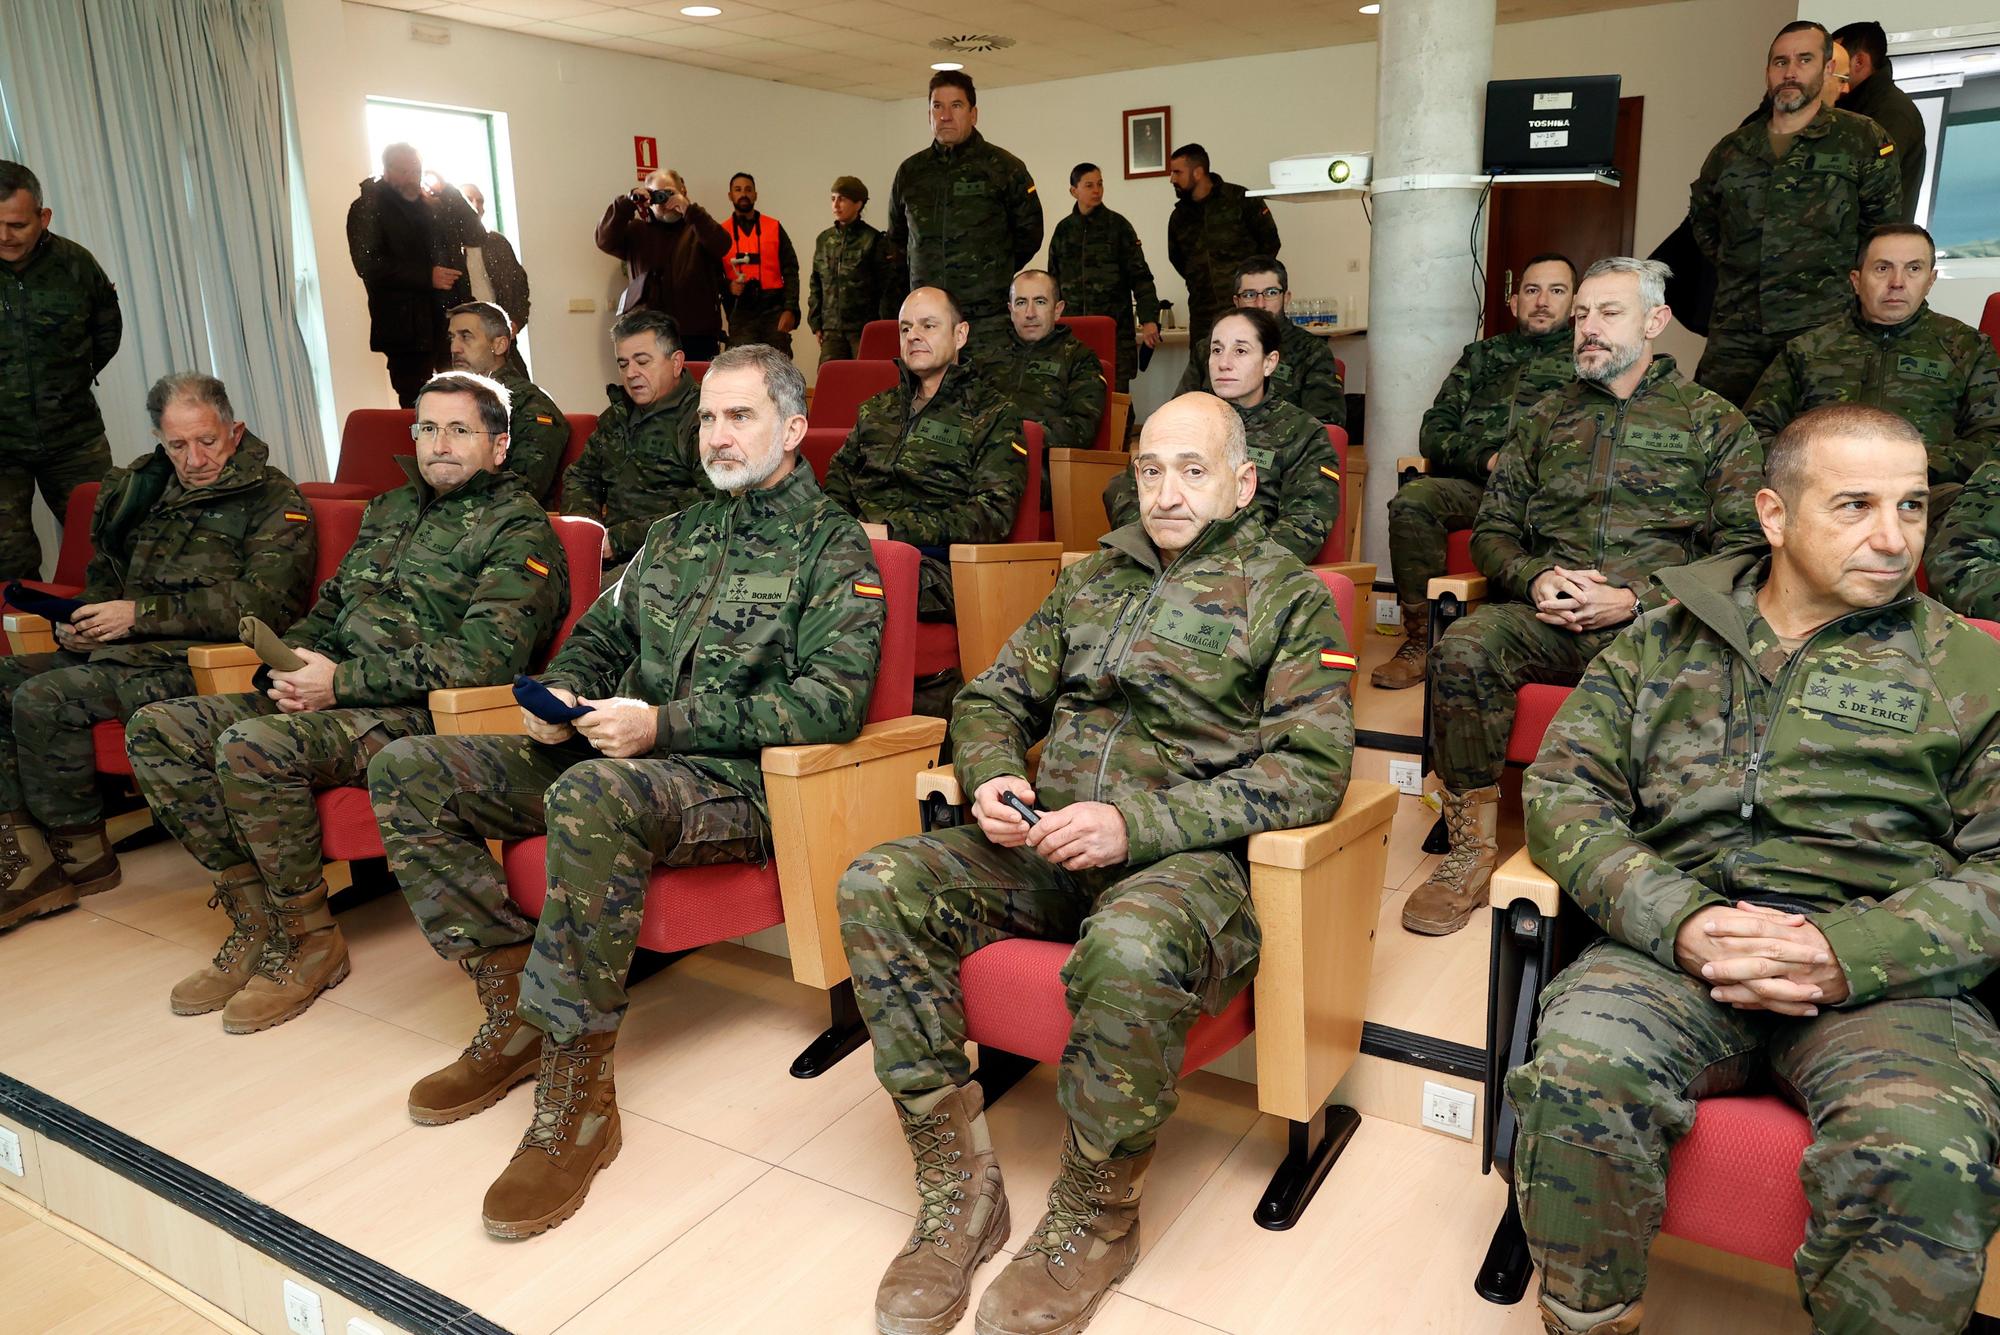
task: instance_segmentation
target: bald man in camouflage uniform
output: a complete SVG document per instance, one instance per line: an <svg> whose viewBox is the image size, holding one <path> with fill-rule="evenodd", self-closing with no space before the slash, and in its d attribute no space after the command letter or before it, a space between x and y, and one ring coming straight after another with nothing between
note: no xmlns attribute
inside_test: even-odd
<svg viewBox="0 0 2000 1335"><path fill-rule="evenodd" d="M1693 1126L1696 1099L1741 1089L1760 1068L1814 1123L1799 1175L1812 1213L1793 1263L1814 1330L1832 1335L1957 1335L1971 1317L2000 1211L2000 1032L1972 991L1992 975L2000 939L2000 645L1910 587L1924 540L1925 448L1909 425L1873 408L1844 406L1810 411L1779 435L1756 506L1771 552L1716 558L1660 575L1674 603L1649 611L1602 652L1558 714L1524 786L1529 850L1606 935L1546 987L1532 1057L1506 1080L1519 1123L1514 1183L1551 1333L1638 1331L1648 1248L1660 1225L1670 1147Z"/></svg>
<svg viewBox="0 0 2000 1335"><path fill-rule="evenodd" d="M989 357L978 367L984 379L1019 411L1021 418L1041 424L1047 448L1088 448L1094 446L1109 396L1102 362L1069 326L1057 323L1066 310L1062 290L1051 274L1032 268L1016 275L1009 289L1010 332L1004 348ZM1043 471L1043 504L1048 505L1048 473Z"/></svg>
<svg viewBox="0 0 2000 1335"><path fill-rule="evenodd" d="M354 544L308 614L282 638L305 666L259 674L260 690L152 704L133 717L127 732L135 779L158 819L215 879L215 898L233 926L211 964L176 984L169 1005L182 1016L222 1011L223 1029L241 1035L293 1019L348 973L347 946L328 909L315 792L361 783L371 756L396 737L431 731L430 691L507 682L551 635L567 609L569 580L564 553L540 504L502 467L508 438L506 392L493 380L445 372L418 393L416 452L409 484L370 501Z"/></svg>
<svg viewBox="0 0 2000 1335"><path fill-rule="evenodd" d="M497 1237L525 1237L557 1225L580 1208L593 1177L620 1148L611 1060L652 868L768 860L771 828L758 757L763 746L848 741L862 726L877 667L884 617L883 592L863 530L825 497L796 453L805 431L803 378L786 356L762 344L719 353L702 387L701 446L704 467L721 495L657 523L624 576L587 611L539 679L561 702L590 706L572 727L523 714L528 737L418 737L391 744L370 766L370 785L392 867L432 947L471 975L488 1017L461 1058L411 1089L409 1112L421 1124L453 1122L490 1106L539 1069L534 1119L512 1160L484 1198L484 1226ZM547 836L548 894L538 922L521 915L484 840Z"/></svg>
<svg viewBox="0 0 2000 1335"><path fill-rule="evenodd" d="M974 1270L1007 1240L1010 1215L977 1084L970 1080L960 968L964 957L1006 936L1077 941L1063 973L1073 1023L1058 1088L1069 1126L1046 1216L980 1302L978 1329L1031 1334L1080 1331L1102 1296L1137 1263L1139 1201L1160 1128L1174 1113L1186 1035L1199 1015L1219 1012L1255 975L1260 937L1240 848L1249 834L1327 820L1342 801L1351 764L1350 656L1327 588L1270 538L1250 500L1257 483L1236 415L1212 395L1174 400L1147 421L1137 454L1144 520L1106 535L1098 552L1063 571L1051 596L962 695L951 727L957 774L979 824L890 842L855 862L841 882L841 932L882 1082L892 1096L918 1168L919 1222L877 1292L879 1330L947 1332L964 1311ZM1033 828L998 800L1003 791L1043 810ZM1025 752L1045 741L1033 784Z"/></svg>

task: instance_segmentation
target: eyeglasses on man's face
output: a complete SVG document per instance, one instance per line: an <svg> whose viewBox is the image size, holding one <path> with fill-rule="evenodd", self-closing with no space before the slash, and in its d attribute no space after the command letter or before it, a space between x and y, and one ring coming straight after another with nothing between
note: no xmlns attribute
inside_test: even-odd
<svg viewBox="0 0 2000 1335"><path fill-rule="evenodd" d="M412 441L416 443L427 443L435 440L441 435L454 443L462 443L474 437L493 434L483 430L475 430L458 423L443 426L433 423L420 422L411 425L409 429Z"/></svg>
<svg viewBox="0 0 2000 1335"><path fill-rule="evenodd" d="M1238 302L1249 302L1261 299L1272 300L1283 296L1285 289L1277 286L1272 286L1260 289L1239 289L1235 295Z"/></svg>

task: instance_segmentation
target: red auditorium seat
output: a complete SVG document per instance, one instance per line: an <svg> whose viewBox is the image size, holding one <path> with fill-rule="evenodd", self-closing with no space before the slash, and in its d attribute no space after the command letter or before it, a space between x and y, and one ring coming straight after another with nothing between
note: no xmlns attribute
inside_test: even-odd
<svg viewBox="0 0 2000 1335"><path fill-rule="evenodd" d="M1988 296L1984 305L1979 325L1980 331L1996 344L2000 344L2000 291Z"/></svg>
<svg viewBox="0 0 2000 1335"><path fill-rule="evenodd" d="M409 481L395 457L413 455L414 447L409 432L416 419L413 409L354 409L344 422L335 479L329 483L309 482L300 484L300 492L310 499L368 499L403 486Z"/></svg>
<svg viewBox="0 0 2000 1335"><path fill-rule="evenodd" d="M809 429L838 430L843 435L855 425L860 405L868 399L897 385L901 371L896 361L865 361L856 359L823 361L818 368L817 379L808 414Z"/></svg>
<svg viewBox="0 0 2000 1335"><path fill-rule="evenodd" d="M704 377L710 365L709 361L684 361L684 370L699 384Z"/></svg>
<svg viewBox="0 0 2000 1335"><path fill-rule="evenodd" d="M81 484L72 491L66 506L56 567L50 580L26 579L22 581L27 587L59 596L75 596L84 585L88 564L95 554L91 536L91 521L101 483L93 482ZM0 598L0 615L14 611ZM5 634L0 634L0 644L7 644ZM16 652L9 643L5 652Z"/></svg>
<svg viewBox="0 0 2000 1335"><path fill-rule="evenodd" d="M899 322L893 318L869 321L864 327L856 348L856 357L861 360L895 360L900 358L900 343Z"/></svg>

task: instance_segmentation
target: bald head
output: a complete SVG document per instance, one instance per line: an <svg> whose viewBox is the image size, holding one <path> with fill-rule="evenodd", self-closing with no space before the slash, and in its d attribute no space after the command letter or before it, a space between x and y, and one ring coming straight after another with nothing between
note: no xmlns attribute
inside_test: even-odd
<svg viewBox="0 0 2000 1335"><path fill-rule="evenodd" d="M954 298L946 290L935 287L918 287L905 298L898 316L901 358L906 368L921 378L938 372L958 359L958 354L969 336L969 329Z"/></svg>
<svg viewBox="0 0 2000 1335"><path fill-rule="evenodd" d="M1248 461L1246 438L1240 414L1226 402L1212 394L1196 392L1180 396L1152 414L1145 423L1133 465L1143 526L1159 551L1171 555L1191 545L1212 522L1232 516L1253 499L1257 484L1256 468Z"/></svg>

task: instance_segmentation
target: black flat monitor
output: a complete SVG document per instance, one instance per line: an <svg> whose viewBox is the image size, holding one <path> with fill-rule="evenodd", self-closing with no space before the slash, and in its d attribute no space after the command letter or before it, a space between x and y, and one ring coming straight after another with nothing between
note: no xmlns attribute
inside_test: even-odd
<svg viewBox="0 0 2000 1335"><path fill-rule="evenodd" d="M1489 81L1487 88L1483 159L1485 173L1496 176L1523 176L1600 171L1612 168L1621 82L1618 75Z"/></svg>

